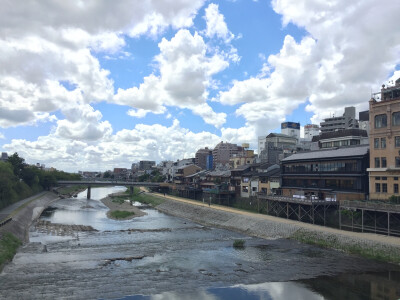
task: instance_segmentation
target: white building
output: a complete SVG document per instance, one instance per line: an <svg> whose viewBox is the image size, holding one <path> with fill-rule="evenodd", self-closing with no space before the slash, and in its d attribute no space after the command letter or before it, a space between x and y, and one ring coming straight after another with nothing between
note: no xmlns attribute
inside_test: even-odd
<svg viewBox="0 0 400 300"><path fill-rule="evenodd" d="M281 123L281 133L289 136L294 137L299 141L300 139L300 123L290 122L283 122L285 123Z"/></svg>
<svg viewBox="0 0 400 300"><path fill-rule="evenodd" d="M308 124L304 126L304 140L307 141L311 141L313 136L318 136L319 134L319 126L315 124Z"/></svg>

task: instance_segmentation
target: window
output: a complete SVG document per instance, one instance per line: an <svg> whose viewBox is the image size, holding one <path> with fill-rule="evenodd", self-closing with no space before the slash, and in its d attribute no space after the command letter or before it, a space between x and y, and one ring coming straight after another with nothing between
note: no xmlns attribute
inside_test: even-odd
<svg viewBox="0 0 400 300"><path fill-rule="evenodd" d="M379 138L375 138L374 141L374 148L377 149L379 148Z"/></svg>
<svg viewBox="0 0 400 300"><path fill-rule="evenodd" d="M375 183L375 189L376 193L380 193L381 191L381 184L379 183Z"/></svg>
<svg viewBox="0 0 400 300"><path fill-rule="evenodd" d="M382 185L382 191L383 193L387 193L387 185L388 184L384 183Z"/></svg>
<svg viewBox="0 0 400 300"><path fill-rule="evenodd" d="M396 136L395 139L395 147L398 148L400 147L400 136Z"/></svg>
<svg viewBox="0 0 400 300"><path fill-rule="evenodd" d="M381 138L381 148L384 149L386 148L386 138Z"/></svg>
<svg viewBox="0 0 400 300"><path fill-rule="evenodd" d="M247 186L243 186L242 188L242 192L248 193L249 191L249 187Z"/></svg>
<svg viewBox="0 0 400 300"><path fill-rule="evenodd" d="M397 180L398 180L398 177L395 177L392 179Z"/></svg>
<svg viewBox="0 0 400 300"><path fill-rule="evenodd" d="M375 168L380 168L380 159L379 158L375 158Z"/></svg>
<svg viewBox="0 0 400 300"><path fill-rule="evenodd" d="M382 178L380 177L375 177L375 180L380 180Z"/></svg>
<svg viewBox="0 0 400 300"><path fill-rule="evenodd" d="M382 114L380 115L376 115L375 118L375 128L383 128L387 127L387 116L386 114Z"/></svg>
<svg viewBox="0 0 400 300"><path fill-rule="evenodd" d="M387 158L383 157L381 159L381 166L382 168L386 168L387 166L386 159Z"/></svg>
<svg viewBox="0 0 400 300"><path fill-rule="evenodd" d="M340 145L340 141L335 141L333 142L334 146L335 147L339 147Z"/></svg>
<svg viewBox="0 0 400 300"><path fill-rule="evenodd" d="M382 177L382 180L387 180L387 177Z"/></svg>
<svg viewBox="0 0 400 300"><path fill-rule="evenodd" d="M392 115L392 124L393 126L397 126L400 125L400 112L394 112Z"/></svg>
<svg viewBox="0 0 400 300"><path fill-rule="evenodd" d="M394 189L394 193L397 194L399 193L399 185L398 184L394 184L394 188L392 189Z"/></svg>
<svg viewBox="0 0 400 300"><path fill-rule="evenodd" d="M395 167L400 167L400 157L395 157Z"/></svg>

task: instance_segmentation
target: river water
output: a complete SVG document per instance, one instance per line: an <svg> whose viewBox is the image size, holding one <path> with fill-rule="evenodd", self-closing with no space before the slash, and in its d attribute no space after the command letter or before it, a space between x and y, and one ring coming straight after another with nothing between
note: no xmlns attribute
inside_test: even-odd
<svg viewBox="0 0 400 300"><path fill-rule="evenodd" d="M58 200L40 216L41 224L51 224L51 226L32 226L30 233L30 242L19 251L11 264L7 265L0 276L0 299L231 299L400 299L400 271L398 267L351 256L336 251L319 248L284 239L264 240L221 229L205 227L186 220L166 215L148 207L142 207L147 215L125 221L110 220L106 216L107 208L99 200L108 194L123 191L125 187L92 188L92 199L86 200L86 192L79 194L77 198ZM93 227L94 231L71 230L72 225L84 225ZM238 239L245 240L245 248L233 248L233 242Z"/></svg>

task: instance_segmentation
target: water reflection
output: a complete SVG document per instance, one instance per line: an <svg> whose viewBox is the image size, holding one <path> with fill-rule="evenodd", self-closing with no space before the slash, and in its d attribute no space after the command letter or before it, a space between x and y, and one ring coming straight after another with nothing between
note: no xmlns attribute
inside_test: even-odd
<svg viewBox="0 0 400 300"><path fill-rule="evenodd" d="M301 283L295 282L268 282L266 283L247 285L237 285L230 287L216 288L212 288L204 290L195 290L189 293L181 292L167 292L155 295L148 296L140 295L128 296L120 299L127 300L140 300L144 299L155 300L179 300L190 299L194 300L199 299L210 300L225 299L234 300L239 299L254 300L259 299L278 300L285 299L308 300L320 300L325 298L316 292L311 290ZM336 298L339 299L346 299L344 298Z"/></svg>

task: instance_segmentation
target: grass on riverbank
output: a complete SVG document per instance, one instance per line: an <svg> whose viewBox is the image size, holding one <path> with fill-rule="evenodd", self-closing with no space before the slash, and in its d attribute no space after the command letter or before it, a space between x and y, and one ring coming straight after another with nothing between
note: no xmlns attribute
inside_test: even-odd
<svg viewBox="0 0 400 300"><path fill-rule="evenodd" d="M69 194L82 191L86 189L88 187L85 185L73 185L69 186L64 186L57 189L57 191L61 194L66 195L64 194Z"/></svg>
<svg viewBox="0 0 400 300"><path fill-rule="evenodd" d="M245 244L245 241L241 239L237 240L236 239L233 243L233 247L236 248L244 248Z"/></svg>
<svg viewBox="0 0 400 300"><path fill-rule="evenodd" d="M5 263L11 261L16 253L19 246L22 244L20 240L12 234L10 233L5 233L1 240L0 241L0 273Z"/></svg>
<svg viewBox="0 0 400 300"><path fill-rule="evenodd" d="M349 245L341 242L338 238L332 235L325 237L317 236L315 233L299 230L293 234L291 238L298 241L302 243L319 246L325 248L329 248L339 250L347 253L356 255L361 256L365 258L376 260L384 262L389 262L399 264L400 262L400 252L398 248L394 247L386 246L377 248L369 247L364 245L354 244Z"/></svg>
<svg viewBox="0 0 400 300"><path fill-rule="evenodd" d="M130 193L129 189L123 193L122 193L118 195L112 195L111 198L113 202L122 204L125 200L135 201L140 202L144 204L148 204L154 207L166 201L160 197L154 196L148 193L141 193L140 189L136 187L135 186L133 195L130 195Z"/></svg>
<svg viewBox="0 0 400 300"><path fill-rule="evenodd" d="M111 211L110 214L111 217L117 219L124 219L133 215L135 215L135 213L130 211L123 211L117 210L115 211Z"/></svg>

